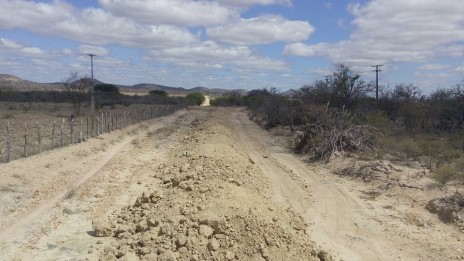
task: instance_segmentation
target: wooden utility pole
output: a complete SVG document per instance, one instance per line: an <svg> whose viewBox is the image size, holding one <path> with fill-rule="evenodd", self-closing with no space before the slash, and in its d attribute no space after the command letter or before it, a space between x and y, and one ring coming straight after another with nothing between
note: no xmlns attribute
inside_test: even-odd
<svg viewBox="0 0 464 261"><path fill-rule="evenodd" d="M381 70L378 68L384 65L371 65L371 67L375 67L375 70L372 71L376 72L376 108L378 109L379 92L378 78L378 74Z"/></svg>
<svg viewBox="0 0 464 261"><path fill-rule="evenodd" d="M97 56L95 54L89 53L88 56L90 56L91 60L91 105L90 103L91 109L91 117L94 117L95 107L94 89L94 84L93 67L93 57Z"/></svg>

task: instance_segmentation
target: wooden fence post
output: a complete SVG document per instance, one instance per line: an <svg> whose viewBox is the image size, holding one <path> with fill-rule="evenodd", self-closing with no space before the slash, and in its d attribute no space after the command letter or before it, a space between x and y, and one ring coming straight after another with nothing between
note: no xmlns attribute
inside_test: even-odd
<svg viewBox="0 0 464 261"><path fill-rule="evenodd" d="M27 159L28 156L27 147L27 124L25 121L24 126L24 155Z"/></svg>
<svg viewBox="0 0 464 261"><path fill-rule="evenodd" d="M73 122L74 123L72 119L70 122L71 141L71 144L74 144L74 126Z"/></svg>
<svg viewBox="0 0 464 261"><path fill-rule="evenodd" d="M55 146L54 143L55 130L56 126L56 121L53 122L52 135L52 148L53 150Z"/></svg>
<svg viewBox="0 0 464 261"><path fill-rule="evenodd" d="M79 143L82 143L83 141L83 128L82 130L83 126L83 122L81 118L80 123L80 128L79 139Z"/></svg>
<svg viewBox="0 0 464 261"><path fill-rule="evenodd" d="M64 144L64 136L63 138L64 134L64 118L62 119L61 130L60 145L62 148Z"/></svg>
<svg viewBox="0 0 464 261"><path fill-rule="evenodd" d="M96 130L96 136L97 138L100 134L100 125L98 117L96 117L96 122L97 120L96 127L97 127Z"/></svg>
<svg viewBox="0 0 464 261"><path fill-rule="evenodd" d="M115 113L110 112L111 124L111 130L114 131L115 129L114 114Z"/></svg>
<svg viewBox="0 0 464 261"><path fill-rule="evenodd" d="M87 141L89 138L89 119L90 118L86 117L87 131Z"/></svg>
<svg viewBox="0 0 464 261"><path fill-rule="evenodd" d="M115 129L118 129L118 112L116 112L115 119Z"/></svg>
<svg viewBox="0 0 464 261"><path fill-rule="evenodd" d="M101 123L101 134L105 133L104 132L104 112L102 112Z"/></svg>
<svg viewBox="0 0 464 261"><path fill-rule="evenodd" d="M7 144L6 159L7 164L10 160L11 153L11 149L10 132L10 122L8 122L7 125L7 141L6 139Z"/></svg>
<svg viewBox="0 0 464 261"><path fill-rule="evenodd" d="M36 122L37 126L37 130L38 144L38 152L41 153L41 137L40 126L38 122Z"/></svg>

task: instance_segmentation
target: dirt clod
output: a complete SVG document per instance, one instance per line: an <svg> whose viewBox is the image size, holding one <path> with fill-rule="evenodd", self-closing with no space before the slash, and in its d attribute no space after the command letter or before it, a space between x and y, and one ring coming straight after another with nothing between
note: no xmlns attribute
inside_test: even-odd
<svg viewBox="0 0 464 261"><path fill-rule="evenodd" d="M92 221L92 226L95 232L95 236L100 237L107 237L112 235L112 230L108 222L107 221L99 220L96 220Z"/></svg>

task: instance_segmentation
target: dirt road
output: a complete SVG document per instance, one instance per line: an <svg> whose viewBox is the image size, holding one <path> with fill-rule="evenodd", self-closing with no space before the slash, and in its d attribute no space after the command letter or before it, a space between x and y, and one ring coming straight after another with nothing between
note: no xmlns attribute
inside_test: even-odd
<svg viewBox="0 0 464 261"><path fill-rule="evenodd" d="M270 135L248 119L245 111L238 109L222 109L203 107L178 112L170 116L150 121L108 134L87 142L1 165L0 198L0 260L88 260L124 258L136 261L138 256L145 260L168 260L172 257L182 260L310 260L329 259L324 250L330 250L336 259L351 260L455 260L464 259L464 236L454 228L443 224L421 207L411 206L412 200L400 192L371 199L365 197L368 185L336 176L324 165L309 164L296 157ZM106 237L96 237L92 221L102 221ZM415 221L418 216L428 224L420 227Z"/></svg>

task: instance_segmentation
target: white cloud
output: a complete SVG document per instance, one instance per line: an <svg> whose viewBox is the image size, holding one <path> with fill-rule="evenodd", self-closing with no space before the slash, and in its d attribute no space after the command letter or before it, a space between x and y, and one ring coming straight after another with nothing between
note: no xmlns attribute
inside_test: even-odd
<svg viewBox="0 0 464 261"><path fill-rule="evenodd" d="M417 68L420 70L441 70L448 69L449 67L448 65L436 64L426 64Z"/></svg>
<svg viewBox="0 0 464 261"><path fill-rule="evenodd" d="M217 41L237 45L260 44L267 44L279 41L292 43L291 42L305 41L314 32L314 28L306 21L290 21L278 16L263 16L247 19L242 18L238 21L234 21L226 25L206 29L208 36Z"/></svg>
<svg viewBox="0 0 464 261"><path fill-rule="evenodd" d="M456 67L454 70L455 72L464 73L464 65L463 65Z"/></svg>
<svg viewBox="0 0 464 261"><path fill-rule="evenodd" d="M333 44L325 44L309 45L305 44L293 45L287 45L285 49L287 54L306 56L320 55L329 57L334 61L348 61L361 64L397 62L421 62L428 61L440 56L459 56L464 54L464 15L464 5L461 0L376 0L360 4L350 5L349 10L355 18L352 23L355 28L349 39Z"/></svg>
<svg viewBox="0 0 464 261"><path fill-rule="evenodd" d="M253 53L250 48L241 46L231 47L224 47L219 45L213 41L206 41L196 45L172 48L166 48L162 50L153 50L150 55L158 61L166 62L178 65L188 66L193 68L197 67L218 68L222 68L228 64L232 64L242 68L258 70L288 70L288 65L284 62L270 59L266 57L262 57Z"/></svg>
<svg viewBox="0 0 464 261"><path fill-rule="evenodd" d="M12 40L7 39L3 38L0 38L0 46L11 49L18 49L22 48L22 45Z"/></svg>
<svg viewBox="0 0 464 261"><path fill-rule="evenodd" d="M37 47L28 46L22 43L19 43L15 41L8 39L4 38L0 38L0 52L5 52L6 55L22 55L28 57L35 57L44 55L46 52L41 49Z"/></svg>
<svg viewBox="0 0 464 261"><path fill-rule="evenodd" d="M230 5L246 6L257 5L255 4L264 5L275 5L273 4L291 6L293 1L289 0L216 0L217 2Z"/></svg>
<svg viewBox="0 0 464 261"><path fill-rule="evenodd" d="M142 23L157 24L168 24L189 27L214 25L223 23L229 20L230 18L239 16L239 10L232 8L219 5L218 2L201 0L200 1L182 0L144 0L140 1L126 0L99 0L100 4L107 10L115 14L131 18Z"/></svg>
<svg viewBox="0 0 464 261"><path fill-rule="evenodd" d="M27 53L25 54L36 55L40 55L45 54L43 53L45 52L40 49L36 47L24 47L23 49L22 47L22 52Z"/></svg>
<svg viewBox="0 0 464 261"><path fill-rule="evenodd" d="M116 43L128 47L156 47L179 46L199 41L196 37L189 30L171 25L145 25L136 23L131 18L121 17L117 17L101 9L93 8L89 8L78 10L71 5L60 1L54 1L50 3L40 3L29 1L0 1L0 9L3 13L0 17L0 29L6 30L18 28L22 28L41 35L62 37L83 43L97 45L112 44Z"/></svg>
<svg viewBox="0 0 464 261"><path fill-rule="evenodd" d="M302 56L313 56L320 53L323 50L327 47L327 44L319 44L309 45L302 43L291 43L293 44L289 44L285 45L283 54L287 55Z"/></svg>
<svg viewBox="0 0 464 261"><path fill-rule="evenodd" d="M91 53L96 55L99 56L103 56L108 54L108 50L105 49L105 48L97 46L85 45L80 45L78 48L80 54L87 54Z"/></svg>

